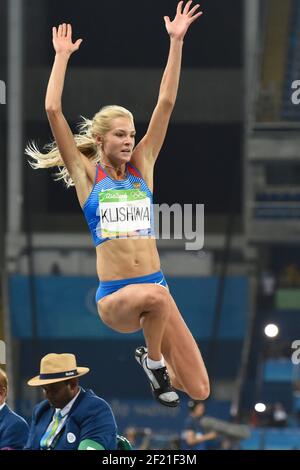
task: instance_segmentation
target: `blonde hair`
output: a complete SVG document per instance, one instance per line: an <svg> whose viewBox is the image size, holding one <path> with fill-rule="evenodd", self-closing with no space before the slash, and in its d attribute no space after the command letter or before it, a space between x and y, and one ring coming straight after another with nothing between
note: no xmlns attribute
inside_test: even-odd
<svg viewBox="0 0 300 470"><path fill-rule="evenodd" d="M104 136L111 128L111 121L116 118L123 117L129 117L133 122L133 117L132 113L123 107L115 105L110 105L102 108L94 116L92 120L86 118L81 116L83 121L78 125L79 129L79 133L74 135L76 145L79 151L89 159L96 163L100 160L101 154L96 142L96 136ZM34 142L29 143L25 149L25 154L31 158L30 164L33 169L57 167L59 171L54 174L56 181L63 180L67 188L75 185L65 166L55 141L54 141L43 146L47 153L42 153Z"/></svg>

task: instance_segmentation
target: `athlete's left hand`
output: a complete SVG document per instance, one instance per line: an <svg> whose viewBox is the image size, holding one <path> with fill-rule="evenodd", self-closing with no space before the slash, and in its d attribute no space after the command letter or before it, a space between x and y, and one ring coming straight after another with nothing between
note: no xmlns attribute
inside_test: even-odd
<svg viewBox="0 0 300 470"><path fill-rule="evenodd" d="M176 15L172 22L168 16L164 17L166 29L171 38L176 38L182 41L190 25L199 17L204 13L201 11L195 13L200 6L201 5L197 4L190 9L193 0L189 0L186 4L183 9L183 0L178 3Z"/></svg>

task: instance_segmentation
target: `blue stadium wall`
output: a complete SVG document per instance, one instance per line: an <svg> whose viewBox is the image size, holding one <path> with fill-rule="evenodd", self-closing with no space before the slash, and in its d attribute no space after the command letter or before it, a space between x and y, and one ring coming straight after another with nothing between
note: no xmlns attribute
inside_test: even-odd
<svg viewBox="0 0 300 470"><path fill-rule="evenodd" d="M14 340L17 370L17 375L20 379L17 394L18 409L25 415L30 415L30 394L25 380L38 373L40 357L50 352L72 352L76 354L79 365L91 367L91 372L82 379L82 385L93 390L107 400L116 404L121 424L130 423L130 417L142 416L147 425L152 426L151 419L156 420L160 417L166 422L166 411L163 417L159 409L153 408L153 414L143 413L143 400L148 400L150 394L149 385L134 359L134 351L137 346L144 343L142 333L120 334L111 330L102 323L98 316L94 299L97 286L97 278L91 277L39 276L31 280L31 290L28 276L17 276L10 277L9 290L12 332ZM214 378L223 379L235 378L240 362L241 349L245 332L248 312L248 280L244 277L231 277L226 280L226 285L219 332L216 367L214 371ZM168 278L169 287L186 322L197 341L205 359L211 333L218 283L218 277L208 278ZM30 292L34 292L37 338L33 340L32 299ZM180 419L180 413L173 412L172 419ZM133 405L132 399L137 404L141 400L139 411L134 411L138 405ZM228 412L228 404L221 413L224 417ZM153 407L151 400L146 408Z"/></svg>

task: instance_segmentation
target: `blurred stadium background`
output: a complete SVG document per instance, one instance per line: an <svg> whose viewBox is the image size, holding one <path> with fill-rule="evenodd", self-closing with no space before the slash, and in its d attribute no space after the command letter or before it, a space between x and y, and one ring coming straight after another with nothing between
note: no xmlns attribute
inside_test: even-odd
<svg viewBox="0 0 300 470"><path fill-rule="evenodd" d="M232 0L226 5L217 0L203 0L204 18L189 31L185 41L181 87L167 138L156 167L155 186L155 203L205 204L205 246L200 252L185 251L182 240L158 240L163 268L173 294L202 351L212 383L212 393L206 405L206 414L229 421L250 424L251 437L234 445L242 449L300 449L300 366L292 361L292 343L300 338L300 106L291 104L292 82L300 78L300 0ZM63 0L0 0L0 80L6 84L6 104L0 104L0 265L2 274L0 338L6 345L6 368L10 381L10 405L29 420L33 406L42 397L26 385L27 379L37 373L41 356L49 352L74 352L80 364L91 367L91 373L81 382L111 403L121 432L128 426L152 430L151 449L176 447L188 412L185 397L179 409L164 409L151 399L148 384L135 362L133 352L142 340L141 334L121 335L108 330L98 319L94 299L97 284L94 249L73 190L54 182L49 171L34 172L25 161L24 148L27 141L34 138L42 146L52 138L44 110L44 95L52 61L51 27L63 21L72 23L76 38L85 38L80 52L72 57L64 94L64 111L74 131L81 115L91 117L104 104L122 104L135 114L138 138L142 137L154 106L168 48L168 41L162 18L175 12L177 1L150 2L133 0L108 2L89 0L79 4ZM267 336L263 330L270 323L279 327L277 336ZM212 448L223 446L221 441L211 443Z"/></svg>

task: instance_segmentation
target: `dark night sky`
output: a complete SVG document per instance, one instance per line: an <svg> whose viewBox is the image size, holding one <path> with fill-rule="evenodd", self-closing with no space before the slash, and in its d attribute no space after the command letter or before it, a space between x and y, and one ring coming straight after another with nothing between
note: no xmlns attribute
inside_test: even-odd
<svg viewBox="0 0 300 470"><path fill-rule="evenodd" d="M26 42L31 46L44 44L48 45L47 54L43 56L43 63L47 64L52 56L52 44L48 39L51 32L51 27L62 22L71 22L78 37L84 38L86 43L82 47L80 56L74 57L74 66L127 66L153 67L162 65L168 44L165 38L166 33L164 26L163 15L171 16L175 14L177 4L177 0L150 1L142 0L123 0L105 1L89 0L79 3L68 0L43 0L43 7L46 12L44 27L44 38L38 28L32 28ZM186 37L187 44L184 60L185 67L201 67L205 68L214 67L240 67L242 58L242 0L232 0L228 3L217 0L205 0L200 3L204 13L201 19L201 26L191 28ZM32 3L33 7L26 10L30 26L34 20L34 5L38 0L27 0L28 4ZM35 58L33 54L28 58L29 62L34 63Z"/></svg>

